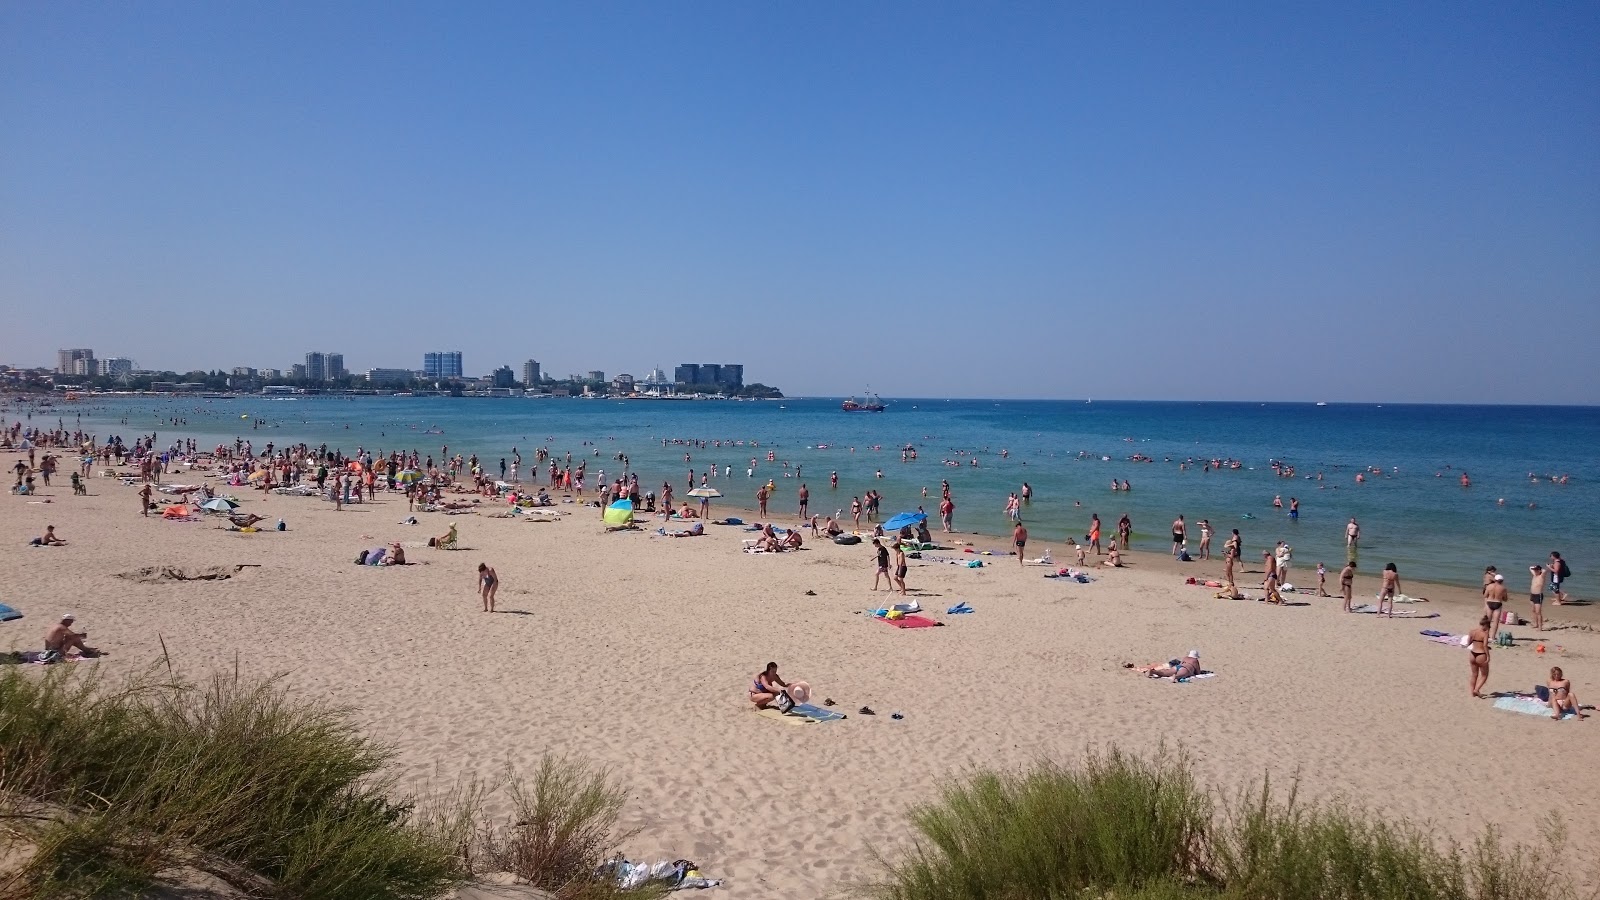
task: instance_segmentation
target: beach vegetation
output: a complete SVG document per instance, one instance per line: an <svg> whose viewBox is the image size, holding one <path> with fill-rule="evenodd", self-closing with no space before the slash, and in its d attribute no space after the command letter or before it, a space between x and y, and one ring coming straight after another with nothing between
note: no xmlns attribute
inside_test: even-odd
<svg viewBox="0 0 1600 900"><path fill-rule="evenodd" d="M423 900L475 875L507 870L564 898L603 897L615 892L598 870L630 834L615 827L626 793L604 772L572 759L547 756L527 779L509 772L502 786L468 782L440 795L401 792L391 771L392 752L361 733L347 708L292 699L279 681L222 676L197 686L164 673L107 683L88 667L0 666L0 898L137 895L173 869L197 870L251 895L293 896L313 900ZM487 796L502 788L509 792L512 817L498 822L484 813Z"/></svg>
<svg viewBox="0 0 1600 900"><path fill-rule="evenodd" d="M1269 779L1225 802L1200 786L1189 767L1165 753L1143 758L1114 750L1090 752L1073 766L1044 762L1024 772L977 772L944 788L939 800L910 813L916 840L904 854L879 853L881 874L860 892L873 900L1010 900L1014 898L1087 897L1126 900L1568 900L1578 895L1558 866L1562 833L1555 822L1537 847L1508 845L1491 829L1468 848L1442 838L1425 826L1384 818L1344 801L1306 802L1294 788L1277 793Z"/></svg>

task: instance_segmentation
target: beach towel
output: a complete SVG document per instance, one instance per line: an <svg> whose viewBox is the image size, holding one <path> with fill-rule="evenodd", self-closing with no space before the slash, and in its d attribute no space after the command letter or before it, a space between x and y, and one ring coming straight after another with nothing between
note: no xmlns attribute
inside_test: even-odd
<svg viewBox="0 0 1600 900"><path fill-rule="evenodd" d="M1186 678L1177 679L1177 683L1181 684L1196 680L1209 679L1215 677L1217 673L1210 671L1203 671L1196 675Z"/></svg>
<svg viewBox="0 0 1600 900"><path fill-rule="evenodd" d="M847 718L846 714L825 707L821 707L811 704L797 704L790 711L788 715L802 717L808 720L818 722L825 722L838 721Z"/></svg>
<svg viewBox="0 0 1600 900"><path fill-rule="evenodd" d="M0 604L0 622L16 620L23 617L23 613L7 605Z"/></svg>
<svg viewBox="0 0 1600 900"><path fill-rule="evenodd" d="M756 710L757 715L763 718L793 725L809 725L818 724L818 720L798 715L787 715L772 708L763 708Z"/></svg>
<svg viewBox="0 0 1600 900"><path fill-rule="evenodd" d="M877 618L878 621L884 622L894 627L904 629L934 627L943 624L919 615L907 615L899 619Z"/></svg>
<svg viewBox="0 0 1600 900"><path fill-rule="evenodd" d="M947 614L962 614L973 613L975 610L968 605L965 600L947 609Z"/></svg>
<svg viewBox="0 0 1600 900"><path fill-rule="evenodd" d="M1430 629L1419 632L1421 636L1425 637L1428 641L1447 646L1463 647L1461 640L1462 636L1446 632Z"/></svg>
<svg viewBox="0 0 1600 900"><path fill-rule="evenodd" d="M1417 610L1397 610L1393 612L1393 618L1418 619L1424 619L1439 618L1439 613L1425 612ZM1371 604L1362 604L1352 608L1352 612L1366 614L1378 615L1378 606Z"/></svg>
<svg viewBox="0 0 1600 900"><path fill-rule="evenodd" d="M1516 713L1551 718L1553 712L1550 706L1536 697L1519 695L1498 697L1493 704L1495 709Z"/></svg>

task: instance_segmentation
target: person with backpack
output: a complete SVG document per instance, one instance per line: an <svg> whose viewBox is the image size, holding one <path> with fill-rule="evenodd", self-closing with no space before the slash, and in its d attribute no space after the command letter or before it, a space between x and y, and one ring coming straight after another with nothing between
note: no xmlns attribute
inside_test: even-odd
<svg viewBox="0 0 1600 900"><path fill-rule="evenodd" d="M1549 558L1548 573L1549 588L1554 597L1552 605L1562 605L1566 603L1567 598L1562 586L1565 580L1571 577L1571 572L1570 568L1559 552L1552 551Z"/></svg>

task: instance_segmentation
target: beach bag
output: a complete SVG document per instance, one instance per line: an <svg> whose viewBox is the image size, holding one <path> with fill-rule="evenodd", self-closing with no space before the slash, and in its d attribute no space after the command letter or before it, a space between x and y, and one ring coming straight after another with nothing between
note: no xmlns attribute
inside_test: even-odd
<svg viewBox="0 0 1600 900"><path fill-rule="evenodd" d="M1562 559L1560 563L1559 572L1559 577L1563 579L1571 578L1572 572L1565 559Z"/></svg>
<svg viewBox="0 0 1600 900"><path fill-rule="evenodd" d="M781 713L786 713L793 709L794 702L787 692L780 691L771 705Z"/></svg>

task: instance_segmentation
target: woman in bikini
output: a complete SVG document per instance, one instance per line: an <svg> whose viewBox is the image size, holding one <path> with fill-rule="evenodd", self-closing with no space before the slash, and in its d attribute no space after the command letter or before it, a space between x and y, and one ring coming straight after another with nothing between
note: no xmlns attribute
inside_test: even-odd
<svg viewBox="0 0 1600 900"><path fill-rule="evenodd" d="M1489 636L1490 618L1486 615L1481 617L1478 626L1469 633L1468 640L1470 675L1469 689L1472 696L1479 699L1483 697L1482 690L1489 676L1490 664Z"/></svg>
<svg viewBox="0 0 1600 900"><path fill-rule="evenodd" d="M1154 664L1146 666L1139 667L1137 671L1151 678L1169 678L1175 682L1198 675L1201 671L1200 659L1198 650L1190 650L1186 657L1180 660L1173 660L1164 666Z"/></svg>
<svg viewBox="0 0 1600 900"><path fill-rule="evenodd" d="M809 701L809 685L803 682L787 683L779 676L777 662L769 662L763 671L754 678L749 688L749 697L757 709L772 707L785 711L797 702L802 703Z"/></svg>
<svg viewBox="0 0 1600 900"><path fill-rule="evenodd" d="M498 582L496 571L485 563L480 563L478 567L478 575L480 591L484 606L484 612L495 613L495 596L497 592Z"/></svg>
<svg viewBox="0 0 1600 900"><path fill-rule="evenodd" d="M1586 718L1571 688L1570 681L1566 680L1561 667L1552 667L1547 686L1549 690L1549 703L1553 712L1553 718L1559 721L1569 712L1580 718Z"/></svg>

